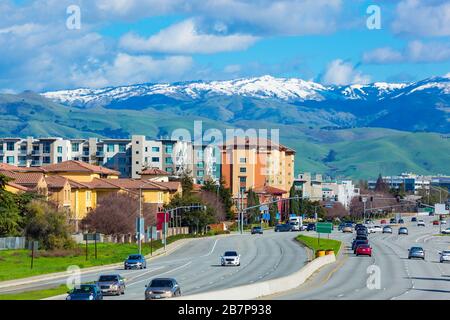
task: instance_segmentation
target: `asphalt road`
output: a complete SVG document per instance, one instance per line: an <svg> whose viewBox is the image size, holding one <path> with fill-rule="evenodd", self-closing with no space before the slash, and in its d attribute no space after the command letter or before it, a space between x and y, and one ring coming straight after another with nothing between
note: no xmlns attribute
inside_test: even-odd
<svg viewBox="0 0 450 320"><path fill-rule="evenodd" d="M248 234L198 239L188 243L170 254L155 259L147 263L147 269L141 270L126 270L122 267L116 270L109 270L104 272L98 271L88 274L82 275L81 282L88 282L97 280L100 274L119 273L126 279L126 288L125 295L119 296L104 296L105 300L134 299L140 300L144 298L145 285L152 279L156 277L173 277L179 282L183 295L198 293L227 288L285 276L299 270L307 262L306 251L293 239L298 233L291 232L277 233L270 230L261 235L252 235ZM230 266L224 267L220 266L220 257L226 250L236 250L241 256L241 263L239 267ZM45 281L25 287L15 288L9 292L15 292L48 287L65 283L65 278L54 281Z"/></svg>
<svg viewBox="0 0 450 320"><path fill-rule="evenodd" d="M373 257L355 256L349 247L355 234L332 233L332 237L344 241L343 252L337 263L324 268L303 285L296 289L280 294L264 298L269 299L301 300L306 299L332 300L349 299L364 300L371 299L388 300L393 299L424 300L428 299L445 300L450 300L450 263L440 263L438 252L450 248L450 236L432 236L439 233L439 226L432 226L432 217L420 217L426 221L426 227L417 227L416 223L410 222L410 218L405 218L405 225L409 231L409 235L397 235L399 226L393 226L393 235L379 233L369 235L369 241L373 249ZM367 269L372 265L379 266L380 284L379 288L369 289L367 283L370 276ZM425 261L420 260L408 259L408 249L412 246L422 246L425 250Z"/></svg>

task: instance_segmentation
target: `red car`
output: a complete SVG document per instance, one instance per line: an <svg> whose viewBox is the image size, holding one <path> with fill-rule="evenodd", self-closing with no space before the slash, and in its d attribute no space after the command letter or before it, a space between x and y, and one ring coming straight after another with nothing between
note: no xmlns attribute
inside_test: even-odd
<svg viewBox="0 0 450 320"><path fill-rule="evenodd" d="M362 244L358 246L356 250L356 256L363 255L367 255L371 257L372 255L372 248L367 244Z"/></svg>
<svg viewBox="0 0 450 320"><path fill-rule="evenodd" d="M380 224L381 223L382 224L386 224L388 222L385 220L381 220Z"/></svg>
<svg viewBox="0 0 450 320"><path fill-rule="evenodd" d="M433 225L439 225L439 221L435 220L433 221Z"/></svg>

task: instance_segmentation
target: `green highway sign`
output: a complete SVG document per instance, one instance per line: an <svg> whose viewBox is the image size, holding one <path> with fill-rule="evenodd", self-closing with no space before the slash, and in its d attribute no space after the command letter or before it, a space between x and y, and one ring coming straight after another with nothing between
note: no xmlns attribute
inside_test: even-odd
<svg viewBox="0 0 450 320"><path fill-rule="evenodd" d="M333 224L331 223L320 223L320 222L316 224L316 232L319 233L326 233L328 234L332 232L333 228Z"/></svg>

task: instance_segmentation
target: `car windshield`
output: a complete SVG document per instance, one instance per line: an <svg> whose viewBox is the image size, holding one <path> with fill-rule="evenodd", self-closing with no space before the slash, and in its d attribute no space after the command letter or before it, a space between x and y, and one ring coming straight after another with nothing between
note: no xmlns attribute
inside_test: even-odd
<svg viewBox="0 0 450 320"><path fill-rule="evenodd" d="M450 251L443 251L442 254L445 255L450 255Z"/></svg>
<svg viewBox="0 0 450 320"><path fill-rule="evenodd" d="M141 258L141 256L139 255L131 255L127 258L130 260L140 260Z"/></svg>
<svg viewBox="0 0 450 320"><path fill-rule="evenodd" d="M89 294L94 292L94 287L90 286L83 286L83 285L79 287L81 288L74 288L72 292L74 294Z"/></svg>
<svg viewBox="0 0 450 320"><path fill-rule="evenodd" d="M350 223L346 223L345 226L348 227L352 227L352 224Z"/></svg>
<svg viewBox="0 0 450 320"><path fill-rule="evenodd" d="M118 276L114 275L103 275L99 277L99 282L107 282L118 281Z"/></svg>
<svg viewBox="0 0 450 320"><path fill-rule="evenodd" d="M412 246L411 251L422 251L424 250L420 247L413 247Z"/></svg>
<svg viewBox="0 0 450 320"><path fill-rule="evenodd" d="M224 256L237 256L237 252L233 251L227 251L229 252L225 252Z"/></svg>
<svg viewBox="0 0 450 320"><path fill-rule="evenodd" d="M369 248L369 245L365 244L362 244L357 247L361 248Z"/></svg>
<svg viewBox="0 0 450 320"><path fill-rule="evenodd" d="M152 280L149 286L150 287L173 287L173 282L172 280L158 279L154 279L156 280Z"/></svg>

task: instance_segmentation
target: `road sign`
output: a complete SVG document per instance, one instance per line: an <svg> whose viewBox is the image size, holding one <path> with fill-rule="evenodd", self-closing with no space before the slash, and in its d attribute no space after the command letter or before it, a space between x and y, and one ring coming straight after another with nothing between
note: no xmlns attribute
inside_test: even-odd
<svg viewBox="0 0 450 320"><path fill-rule="evenodd" d="M449 210L446 210L446 205L444 204L435 204L435 214L440 215L444 215L449 214Z"/></svg>
<svg viewBox="0 0 450 320"><path fill-rule="evenodd" d="M279 220L280 218L280 213L276 213L276 220Z"/></svg>
<svg viewBox="0 0 450 320"><path fill-rule="evenodd" d="M333 224L331 223L317 223L316 226L316 232L319 233L326 233L328 234L332 232L333 228Z"/></svg>
<svg viewBox="0 0 450 320"><path fill-rule="evenodd" d="M83 234L83 240L86 241L92 241L97 240L95 241L100 241L100 234L98 233L91 233L93 234L86 233L88 234Z"/></svg>

